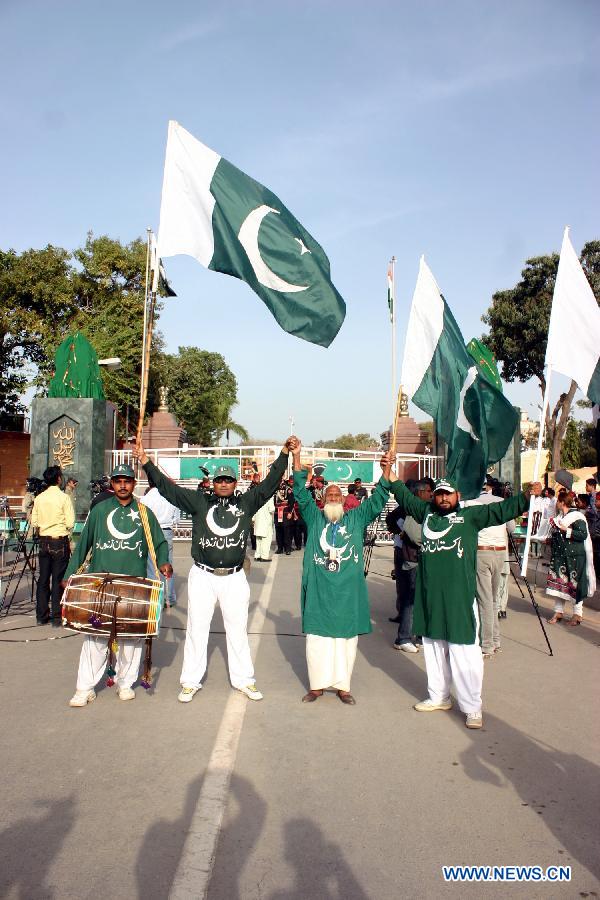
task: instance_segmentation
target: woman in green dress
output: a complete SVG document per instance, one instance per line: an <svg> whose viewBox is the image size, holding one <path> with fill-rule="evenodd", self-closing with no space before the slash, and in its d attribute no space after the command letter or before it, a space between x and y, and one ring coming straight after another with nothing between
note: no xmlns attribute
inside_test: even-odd
<svg viewBox="0 0 600 900"><path fill-rule="evenodd" d="M573 603L573 614L569 622L570 627L581 624L584 598L592 595L595 589L595 579L592 560L591 542L585 515L574 507L574 494L565 490L560 490L557 499L557 516L550 520L551 561L548 575L546 593L555 598L554 615L547 621L551 624L559 623L563 618L565 599Z"/></svg>

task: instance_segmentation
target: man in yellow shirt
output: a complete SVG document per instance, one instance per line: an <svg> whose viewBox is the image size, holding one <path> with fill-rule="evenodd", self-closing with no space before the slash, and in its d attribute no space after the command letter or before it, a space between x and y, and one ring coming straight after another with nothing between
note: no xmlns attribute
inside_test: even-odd
<svg viewBox="0 0 600 900"><path fill-rule="evenodd" d="M36 497L33 507L31 521L32 526L39 531L39 571L36 598L36 614L37 624L45 624L50 620L55 628L61 626L61 613L60 606L62 595L61 583L70 557L70 536L74 525L75 517L73 505L70 498L61 491L63 476L59 466L50 466L44 473L43 478L48 487ZM49 608L50 584L52 579L51 612Z"/></svg>

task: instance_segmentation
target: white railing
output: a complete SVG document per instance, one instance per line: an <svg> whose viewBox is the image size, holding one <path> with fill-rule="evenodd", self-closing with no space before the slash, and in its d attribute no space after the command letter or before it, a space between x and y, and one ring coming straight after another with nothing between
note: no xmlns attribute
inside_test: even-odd
<svg viewBox="0 0 600 900"><path fill-rule="evenodd" d="M205 458L210 456L228 458L238 461L241 487L251 478L256 466L261 477L265 477L269 467L279 454L281 445L222 447L198 447L185 445L181 447L153 449L145 450L155 464L159 465L160 458L183 459ZM420 478L429 477L435 479L443 474L444 462L443 458L429 454L417 454L397 453L395 469L401 478L409 467L414 470L408 477ZM316 447L302 447L302 462L313 467L317 460L362 461L378 461L382 451L376 450L363 451ZM113 466L121 464L132 464L133 458L131 449L124 449L111 452ZM184 479L181 483L194 484L194 479Z"/></svg>

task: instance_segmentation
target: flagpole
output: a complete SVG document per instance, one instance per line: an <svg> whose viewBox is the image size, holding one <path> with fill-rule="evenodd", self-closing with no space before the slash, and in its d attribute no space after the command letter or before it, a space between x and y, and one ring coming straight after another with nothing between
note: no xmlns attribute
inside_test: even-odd
<svg viewBox="0 0 600 900"><path fill-rule="evenodd" d="M143 388L145 373L145 364L146 346L148 307L149 285L150 261L151 235L151 228L147 226L147 249L146 260L145 281L144 304L143 331L142 354L141 365L140 388L140 398L139 409L141 410L142 406Z"/></svg>
<svg viewBox="0 0 600 900"><path fill-rule="evenodd" d="M539 480L539 473L545 428L546 417L549 404L549 398L552 370L551 364L548 364L546 378L546 382L544 395L540 418L537 449L534 467L533 480L535 482ZM527 531L521 570L521 576L526 578L531 539L531 533L533 517L529 511L527 523Z"/></svg>
<svg viewBox="0 0 600 900"><path fill-rule="evenodd" d="M391 350L392 378L391 384L392 386L392 408L397 416L396 368L396 325L395 280L395 265L396 259L393 255L390 262L391 270L391 289L392 293L391 300L391 339L392 337ZM395 441L396 419L392 421L392 430Z"/></svg>
<svg viewBox="0 0 600 900"><path fill-rule="evenodd" d="M148 388L150 355L156 292L151 289L149 284L150 266L151 228L147 228L148 238L144 310L144 328L142 354L142 366L140 390L140 402L139 417L136 438L138 443L141 439L145 414Z"/></svg>

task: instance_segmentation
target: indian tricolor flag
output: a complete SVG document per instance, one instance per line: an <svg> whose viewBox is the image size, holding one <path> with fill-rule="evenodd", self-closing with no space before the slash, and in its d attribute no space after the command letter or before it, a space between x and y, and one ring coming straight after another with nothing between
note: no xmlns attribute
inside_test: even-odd
<svg viewBox="0 0 600 900"><path fill-rule="evenodd" d="M406 393L418 407L433 418L437 432L448 446L446 474L455 480L464 500L479 495L488 467L505 455L516 428L519 417L516 410L496 387L481 374L474 360L468 353L460 330L425 260L421 258L418 280L413 297L404 350L401 381Z"/></svg>
<svg viewBox="0 0 600 900"><path fill-rule="evenodd" d="M568 226L564 232L558 269L553 296L546 353L546 364L556 371L573 379L581 390L594 405L600 403L600 308L569 238Z"/></svg>
<svg viewBox="0 0 600 900"><path fill-rule="evenodd" d="M322 247L270 190L247 175L195 138L174 120L169 125L161 203L157 253L160 258L181 254L193 256L205 267L243 280L258 294L283 329L310 342L328 347L338 332L345 317L345 303L331 281L329 261Z"/></svg>
<svg viewBox="0 0 600 900"><path fill-rule="evenodd" d="M390 322L394 323L395 310L394 282L391 264L388 268L387 277L387 296L390 318Z"/></svg>

